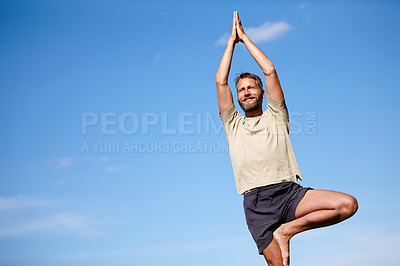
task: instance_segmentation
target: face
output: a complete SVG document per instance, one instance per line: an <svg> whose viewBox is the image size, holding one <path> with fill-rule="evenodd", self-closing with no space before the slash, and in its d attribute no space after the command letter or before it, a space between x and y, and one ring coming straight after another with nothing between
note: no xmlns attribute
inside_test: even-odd
<svg viewBox="0 0 400 266"><path fill-rule="evenodd" d="M238 102L241 107L245 112L249 112L257 110L262 107L262 103L263 99L265 96L264 92L259 88L255 80L251 78L242 78L244 79L240 79L237 85L238 98Z"/></svg>

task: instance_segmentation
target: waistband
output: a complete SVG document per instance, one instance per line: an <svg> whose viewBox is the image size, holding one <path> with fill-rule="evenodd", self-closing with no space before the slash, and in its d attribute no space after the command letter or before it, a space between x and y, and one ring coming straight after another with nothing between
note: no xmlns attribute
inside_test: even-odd
<svg viewBox="0 0 400 266"><path fill-rule="evenodd" d="M269 189L286 184L295 183L292 181L285 181L287 182L276 183L264 186L254 188L250 188L252 189L247 190L242 194L243 196L249 193L250 192L257 191L257 192Z"/></svg>

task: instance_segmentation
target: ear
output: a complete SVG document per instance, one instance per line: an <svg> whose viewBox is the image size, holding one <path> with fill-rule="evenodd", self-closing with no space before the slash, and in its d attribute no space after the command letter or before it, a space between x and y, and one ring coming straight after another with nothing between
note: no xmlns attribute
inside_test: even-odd
<svg viewBox="0 0 400 266"><path fill-rule="evenodd" d="M265 98L265 90L263 90L263 98Z"/></svg>

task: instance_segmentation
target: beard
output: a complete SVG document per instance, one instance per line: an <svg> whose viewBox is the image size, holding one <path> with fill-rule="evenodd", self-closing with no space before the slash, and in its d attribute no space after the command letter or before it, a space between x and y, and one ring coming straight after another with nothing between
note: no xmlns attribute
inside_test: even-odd
<svg viewBox="0 0 400 266"><path fill-rule="evenodd" d="M249 112L257 110L262 106L263 97L261 92L255 99L255 100L252 104L248 104L246 105L244 101L239 101L238 99L238 102L240 106L245 112Z"/></svg>

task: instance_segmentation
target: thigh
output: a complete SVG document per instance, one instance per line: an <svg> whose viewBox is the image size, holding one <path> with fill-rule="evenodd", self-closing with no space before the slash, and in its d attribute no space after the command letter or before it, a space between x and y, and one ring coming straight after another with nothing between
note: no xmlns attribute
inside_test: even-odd
<svg viewBox="0 0 400 266"><path fill-rule="evenodd" d="M271 243L269 245L263 252L264 257L269 265L272 266L283 266L281 251L278 244L274 238Z"/></svg>
<svg viewBox="0 0 400 266"><path fill-rule="evenodd" d="M322 210L331 210L339 208L345 202L352 201L353 197L347 194L339 192L327 190L308 190L303 198L298 205L296 209L295 217L296 219L315 211Z"/></svg>

